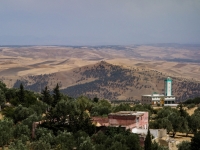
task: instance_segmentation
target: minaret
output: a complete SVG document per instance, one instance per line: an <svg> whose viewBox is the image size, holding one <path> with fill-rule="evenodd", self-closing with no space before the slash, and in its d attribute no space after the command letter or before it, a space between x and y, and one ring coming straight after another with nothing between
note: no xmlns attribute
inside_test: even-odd
<svg viewBox="0 0 200 150"><path fill-rule="evenodd" d="M172 79L170 77L166 77L168 78L164 80L164 86L165 92L165 96L172 96Z"/></svg>

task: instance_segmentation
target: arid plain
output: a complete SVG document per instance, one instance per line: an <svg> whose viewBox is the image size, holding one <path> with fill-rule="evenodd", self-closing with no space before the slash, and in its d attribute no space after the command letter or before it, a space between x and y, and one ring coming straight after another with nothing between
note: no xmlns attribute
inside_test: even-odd
<svg viewBox="0 0 200 150"><path fill-rule="evenodd" d="M26 81L26 85L32 85L40 82L43 79L37 80L37 77L40 77L47 81L45 83L51 90L58 82L61 86L61 89L80 84L88 83L97 79L98 78L92 77L83 80L82 74L77 70L87 70L93 68L103 61L109 64L118 66L122 68L132 71L137 69L143 71L156 71L161 73L165 76L169 76L173 78L177 78L179 82L187 80L196 83L200 83L200 45L191 45L169 44L158 44L156 45L144 45L122 46L20 46L12 47L8 46L0 47L0 79L9 87L17 86L16 81ZM123 92L118 88L118 95L115 99L140 99L140 94L147 94L153 92L152 89L140 89L140 92L132 90ZM40 91L45 85L37 84L39 90L35 91ZM161 88L156 88L157 92L162 92ZM150 75L156 82L156 76ZM115 92L115 88L112 88L111 91ZM96 93L100 98L106 98L101 96ZM139 84L143 84L142 79ZM153 81L150 85L154 86ZM158 85L162 87L162 84Z"/></svg>

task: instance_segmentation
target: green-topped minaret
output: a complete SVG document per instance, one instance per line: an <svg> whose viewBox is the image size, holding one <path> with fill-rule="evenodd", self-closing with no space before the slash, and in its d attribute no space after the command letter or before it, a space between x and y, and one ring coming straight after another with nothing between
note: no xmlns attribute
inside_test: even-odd
<svg viewBox="0 0 200 150"><path fill-rule="evenodd" d="M164 86L165 92L165 96L172 96L172 79L170 77L166 77L168 78L164 80Z"/></svg>

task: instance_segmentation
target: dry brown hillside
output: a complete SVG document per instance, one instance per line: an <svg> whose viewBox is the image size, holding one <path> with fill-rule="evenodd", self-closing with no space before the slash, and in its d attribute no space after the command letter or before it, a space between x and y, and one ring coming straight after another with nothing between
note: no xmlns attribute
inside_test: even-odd
<svg viewBox="0 0 200 150"><path fill-rule="evenodd" d="M89 65L81 67L67 71L62 71L57 73L49 74L34 76L27 76L23 77L15 83L15 87L19 87L19 85L22 81L27 89L31 89L38 92L42 90L47 85L52 89L58 82L64 94L65 93L73 97L77 97L81 95L86 95L92 98L96 96L100 98L103 98L111 100L140 100L141 95L146 94L150 94L154 92L163 93L164 89L164 79L169 75L158 71L137 67L130 69L124 68L120 66L110 64L104 61L102 61L93 65ZM177 77L173 77L173 91L178 100L184 100L190 97L196 96L200 95L200 83L196 81Z"/></svg>
<svg viewBox="0 0 200 150"><path fill-rule="evenodd" d="M150 94L153 92L163 93L163 79L169 76L173 78L173 91L180 101L194 96L199 95L200 87L199 88L200 75L200 46L196 45L165 44L167 45L144 45L122 46L70 46L35 46L0 47L0 79L9 87L19 87L20 82L23 82L26 88L32 90L40 92L47 84L51 90L58 82L60 85L62 90L69 95L76 97L80 95L87 95L91 97L97 96L101 98L111 99L109 100L119 99L123 100L128 99L132 100L139 99L142 94Z"/></svg>

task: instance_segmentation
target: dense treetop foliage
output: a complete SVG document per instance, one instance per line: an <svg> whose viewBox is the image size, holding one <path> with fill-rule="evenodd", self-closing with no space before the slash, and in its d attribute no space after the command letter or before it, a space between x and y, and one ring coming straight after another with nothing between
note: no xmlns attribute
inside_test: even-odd
<svg viewBox="0 0 200 150"><path fill-rule="evenodd" d="M197 97L193 99L189 99L183 102L183 104L199 104L200 102L200 97Z"/></svg>
<svg viewBox="0 0 200 150"><path fill-rule="evenodd" d="M143 149L140 144L138 135L134 134L129 131L127 131L120 127L97 128L92 124L91 117L96 116L106 117L110 112L127 111L149 111L150 128L163 128L170 132L175 136L176 132L195 133L195 135L190 146L194 148L198 140L200 125L200 108L197 109L191 117L183 108L182 104L177 107L177 109L173 109L169 107L163 107L163 109L154 110L151 105L135 105L131 106L128 104L122 103L118 105L112 105L108 100L101 100L96 97L94 99L90 99L84 96L80 96L75 99L61 93L58 84L55 87L52 92L46 86L41 93L35 93L29 90L25 90L22 84L20 84L19 88L15 88L7 89L4 83L0 82L0 99L1 113L4 117L0 121L0 147L7 147L12 150L24 149L41 150L76 149L85 150L83 149L100 150L104 149L113 150L131 150L133 149L138 150ZM154 150L164 149L156 143L152 143L149 134L146 138L146 145L150 145L145 148ZM35 128L32 127L34 123ZM183 147L181 144L179 147Z"/></svg>
<svg viewBox="0 0 200 150"><path fill-rule="evenodd" d="M41 94L35 93L24 89L22 83L18 89L7 89L4 83L0 83L1 104L2 108L1 112L4 116L4 118L0 120L0 147L7 147L12 150L30 149L35 150L55 150L66 149L95 150L108 149L112 150L119 149L141 149L138 135L134 134L129 131L127 131L120 127L112 128L111 127L101 130L93 125L91 119L92 116L106 116L115 109L107 100L99 100L97 97L92 100L87 98L88 97L81 96L75 99L62 94L59 89L58 83L51 93L47 86L42 90ZM35 128L32 127L34 123Z"/></svg>

